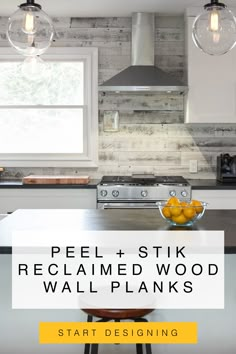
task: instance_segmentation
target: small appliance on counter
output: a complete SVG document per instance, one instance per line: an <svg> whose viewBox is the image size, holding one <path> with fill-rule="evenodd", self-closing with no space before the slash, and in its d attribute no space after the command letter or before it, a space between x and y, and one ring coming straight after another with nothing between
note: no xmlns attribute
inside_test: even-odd
<svg viewBox="0 0 236 354"><path fill-rule="evenodd" d="M221 154L221 155L217 157L217 181L221 182L222 183L236 183L236 155L232 156L230 154L226 153L225 154Z"/></svg>

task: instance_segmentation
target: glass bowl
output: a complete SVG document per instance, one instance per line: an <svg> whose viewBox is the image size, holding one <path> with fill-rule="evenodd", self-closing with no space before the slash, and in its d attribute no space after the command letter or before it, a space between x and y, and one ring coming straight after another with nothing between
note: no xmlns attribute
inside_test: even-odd
<svg viewBox="0 0 236 354"><path fill-rule="evenodd" d="M170 205L169 206L167 202L158 202L157 205L159 209L161 216L168 222L173 226L192 226L196 221L201 219L205 212L205 211L207 204L206 202L200 201L200 205L193 205L185 203L187 205Z"/></svg>

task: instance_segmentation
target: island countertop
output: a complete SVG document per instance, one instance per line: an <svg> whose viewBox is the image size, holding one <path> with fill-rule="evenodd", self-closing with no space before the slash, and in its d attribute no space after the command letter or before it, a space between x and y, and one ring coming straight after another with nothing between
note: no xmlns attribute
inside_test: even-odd
<svg viewBox="0 0 236 354"><path fill-rule="evenodd" d="M80 230L186 230L223 230L225 233L225 253L232 253L236 254L236 210L206 210L205 214L202 219L195 224L192 228L181 228L171 227L162 218L158 210L133 209L109 210L79 210L75 209L71 210L50 209L46 210L28 210L18 210L5 218L0 223L0 249L1 253L11 253L11 236L12 230L26 230L37 229L42 230L45 224L52 229L56 224L58 229L64 230L68 229L68 225L79 231Z"/></svg>

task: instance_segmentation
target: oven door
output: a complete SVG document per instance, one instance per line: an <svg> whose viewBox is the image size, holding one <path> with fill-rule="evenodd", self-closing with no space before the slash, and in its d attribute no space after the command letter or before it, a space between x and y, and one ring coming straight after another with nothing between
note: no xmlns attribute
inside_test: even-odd
<svg viewBox="0 0 236 354"><path fill-rule="evenodd" d="M98 205L98 209L156 209L158 208L156 204L156 202L107 202L101 203L103 202L99 202Z"/></svg>

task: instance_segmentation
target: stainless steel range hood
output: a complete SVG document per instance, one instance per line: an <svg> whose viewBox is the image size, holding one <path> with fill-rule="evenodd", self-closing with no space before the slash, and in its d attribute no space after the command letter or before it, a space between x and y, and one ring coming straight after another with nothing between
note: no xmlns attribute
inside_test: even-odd
<svg viewBox="0 0 236 354"><path fill-rule="evenodd" d="M155 55L154 51L155 39L155 15L151 13L134 13L132 16L132 45L131 66L130 66L99 86L99 91L110 91L119 92L137 91L144 92L148 91L165 92L177 92L181 94L185 93L187 91L187 87L175 78L154 65L154 59Z"/></svg>

